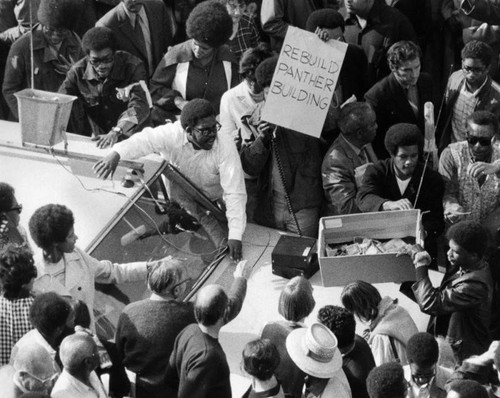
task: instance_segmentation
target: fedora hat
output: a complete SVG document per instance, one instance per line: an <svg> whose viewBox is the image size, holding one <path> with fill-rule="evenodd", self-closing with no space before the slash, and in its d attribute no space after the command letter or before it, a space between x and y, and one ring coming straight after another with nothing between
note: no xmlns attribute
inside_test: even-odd
<svg viewBox="0 0 500 398"><path fill-rule="evenodd" d="M289 355L295 364L304 372L309 375L319 378L331 378L342 368L342 358L337 346L338 344L335 335L325 326L319 323L315 323L307 328L299 328L292 331L288 336L286 340L286 347Z"/></svg>

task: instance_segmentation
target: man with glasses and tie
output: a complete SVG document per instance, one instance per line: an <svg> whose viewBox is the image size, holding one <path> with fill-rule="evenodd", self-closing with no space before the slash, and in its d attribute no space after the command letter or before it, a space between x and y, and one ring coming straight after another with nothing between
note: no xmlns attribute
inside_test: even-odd
<svg viewBox="0 0 500 398"><path fill-rule="evenodd" d="M178 184L169 184L171 199L177 201L192 214L209 233L214 244L218 247L226 241L232 260L239 261L242 256L242 247L241 240L246 224L246 215L245 210L247 197L241 163L234 141L229 135L218 134L221 125L217 122L214 108L207 99L193 99L183 108L179 121L162 125L155 128L148 128L126 140L114 145L111 152L95 164L93 168L98 177L105 179L113 174L121 158L134 159L156 152L172 164L212 201L221 200L225 203L228 235L222 229L211 214L207 214L206 210L189 199Z"/></svg>
<svg viewBox="0 0 500 398"><path fill-rule="evenodd" d="M97 141L97 145L101 148L112 145L116 142L127 138L148 125L150 110L148 103L145 83L147 75L144 65L141 60L124 51L117 51L116 37L110 29L99 27L88 30L83 38L82 43L87 56L75 64L68 73L59 90L60 93L77 96L82 103L90 124L93 136ZM145 82L141 86L140 81ZM79 132L88 135L86 132Z"/></svg>
<svg viewBox="0 0 500 398"><path fill-rule="evenodd" d="M483 223L490 214L500 206L500 148L495 143L498 138L498 121L495 115L487 111L477 111L468 116L466 134L464 140L450 144L441 154L439 165L439 171L445 182L445 192L443 198L444 214L447 221L452 224L464 219L472 220Z"/></svg>
<svg viewBox="0 0 500 398"><path fill-rule="evenodd" d="M493 104L500 102L500 93L492 87L492 80L488 74L493 55L491 47L481 41L471 41L464 46L461 54L462 58L461 69L455 72L449 77L444 97L444 102L441 116L437 122L437 133L440 137L438 148L441 153L448 144L465 140L467 132L467 119L475 111L488 109Z"/></svg>

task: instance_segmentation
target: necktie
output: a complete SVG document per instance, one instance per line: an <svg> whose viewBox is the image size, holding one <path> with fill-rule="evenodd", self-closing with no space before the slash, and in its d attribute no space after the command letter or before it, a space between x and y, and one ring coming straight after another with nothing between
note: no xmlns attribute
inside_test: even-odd
<svg viewBox="0 0 500 398"><path fill-rule="evenodd" d="M365 148L363 147L359 153L359 155L358 156L362 164L364 164L368 163L368 157Z"/></svg>
<svg viewBox="0 0 500 398"><path fill-rule="evenodd" d="M418 105L418 95L416 86L409 86L407 90L406 89L407 97L408 101L410 105L415 116L418 117L418 110L419 112Z"/></svg>
<svg viewBox="0 0 500 398"><path fill-rule="evenodd" d="M145 50L148 63L147 67L149 72L151 73L152 61L152 57L151 50L149 47L144 35L144 31L148 29L147 28L145 22L141 17L140 13L137 13L135 23L134 32L137 37L138 41L143 49Z"/></svg>

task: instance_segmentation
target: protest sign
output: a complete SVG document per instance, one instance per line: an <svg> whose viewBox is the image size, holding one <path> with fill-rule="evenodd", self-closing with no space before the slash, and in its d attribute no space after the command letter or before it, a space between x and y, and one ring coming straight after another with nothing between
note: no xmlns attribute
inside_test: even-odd
<svg viewBox="0 0 500 398"><path fill-rule="evenodd" d="M317 35L295 27L289 26L278 61L263 112L262 119L268 122L319 138L336 87L340 71L345 55L347 44L334 40L323 42Z"/></svg>

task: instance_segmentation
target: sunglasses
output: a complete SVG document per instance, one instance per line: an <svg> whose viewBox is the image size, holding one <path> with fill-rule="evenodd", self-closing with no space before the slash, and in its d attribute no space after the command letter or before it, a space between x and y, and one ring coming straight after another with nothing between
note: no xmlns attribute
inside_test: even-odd
<svg viewBox="0 0 500 398"><path fill-rule="evenodd" d="M215 134L220 130L221 126L217 121L216 124L213 126L208 128L200 129L193 127L193 130L199 133L203 136L209 136Z"/></svg>
<svg viewBox="0 0 500 398"><path fill-rule="evenodd" d="M93 66L97 66L101 64L109 64L113 62L115 56L111 55L106 57L100 58L89 58L89 63Z"/></svg>
<svg viewBox="0 0 500 398"><path fill-rule="evenodd" d="M22 204L18 204L18 205L13 207L6 211L8 212L17 211L20 215L21 213L23 208Z"/></svg>
<svg viewBox="0 0 500 398"><path fill-rule="evenodd" d="M492 143L492 137L480 137L467 135L467 137L466 139L469 144L473 146L474 146L479 143L481 147L482 146L490 146Z"/></svg>
<svg viewBox="0 0 500 398"><path fill-rule="evenodd" d="M486 68L482 67L475 67L464 65L463 64L462 69L463 71L467 73L475 73L477 74L482 73L484 72Z"/></svg>

